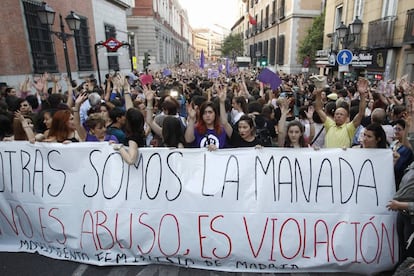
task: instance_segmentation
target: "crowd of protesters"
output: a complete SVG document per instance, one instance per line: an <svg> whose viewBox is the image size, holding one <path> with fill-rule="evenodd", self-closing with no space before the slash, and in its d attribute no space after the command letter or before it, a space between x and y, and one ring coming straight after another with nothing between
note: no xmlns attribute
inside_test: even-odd
<svg viewBox="0 0 414 276"><path fill-rule="evenodd" d="M135 164L140 147L203 148L210 150L241 147L273 147L356 148L388 148L393 151L395 179L397 194L387 207L391 210L398 210L398 229L400 237L401 260L409 256L414 257L414 245L407 246L407 242L414 231L414 194L411 189L414 178L405 171L413 171L414 165L410 165L414 158L412 147L408 139L410 128L414 87L404 78L396 81L380 82L370 82L364 78L345 82L320 76L307 79L302 75L297 75L278 73L282 82L279 88L274 90L257 80L258 71L248 70L228 76L223 73L214 79L208 78L207 70L202 70L195 65L181 66L158 72L140 73L135 71L125 74L118 72L106 75L105 83L99 85L93 75L78 84L46 73L32 79L26 78L19 87L2 86L0 104L0 141L28 140L32 143L43 142L71 143L76 142L104 142L112 144L128 164ZM401 189L410 191L408 197Z"/></svg>

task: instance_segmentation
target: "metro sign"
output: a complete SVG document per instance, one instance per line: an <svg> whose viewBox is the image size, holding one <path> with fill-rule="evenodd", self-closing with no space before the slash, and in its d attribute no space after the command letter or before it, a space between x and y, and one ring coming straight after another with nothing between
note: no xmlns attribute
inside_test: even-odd
<svg viewBox="0 0 414 276"><path fill-rule="evenodd" d="M104 42L101 44L106 47L109 51L114 52L116 52L123 44L123 43L119 41L114 38L109 38Z"/></svg>

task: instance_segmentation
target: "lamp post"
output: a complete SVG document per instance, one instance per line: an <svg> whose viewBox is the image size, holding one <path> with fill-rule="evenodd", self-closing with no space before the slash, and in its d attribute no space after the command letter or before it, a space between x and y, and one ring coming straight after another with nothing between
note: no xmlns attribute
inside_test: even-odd
<svg viewBox="0 0 414 276"><path fill-rule="evenodd" d="M350 45L350 44L356 40L356 39L360 34L362 30L363 22L356 15L356 17L352 23L348 25L348 28L343 21L337 29L336 27L336 34L338 38L339 38L344 49L347 49Z"/></svg>
<svg viewBox="0 0 414 276"><path fill-rule="evenodd" d="M54 34L57 38L63 42L64 55L65 59L67 74L70 81L72 81L72 78L68 53L67 46L67 40L74 35L65 32L65 27L63 21L62 15L59 13L60 25L60 32L50 30L50 32ZM42 6L37 10L37 14L41 23L50 26L54 24L55 15L55 11L46 3L42 1ZM65 19L71 31L79 30L80 28L81 21L78 15L72 11Z"/></svg>

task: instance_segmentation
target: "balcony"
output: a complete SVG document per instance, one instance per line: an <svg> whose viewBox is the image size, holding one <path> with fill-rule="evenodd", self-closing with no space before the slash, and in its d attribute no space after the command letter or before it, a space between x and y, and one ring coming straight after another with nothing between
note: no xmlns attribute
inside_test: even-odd
<svg viewBox="0 0 414 276"><path fill-rule="evenodd" d="M393 46L394 27L396 18L395 16L389 16L373 21L369 22L367 47L375 49L376 48L388 48Z"/></svg>
<svg viewBox="0 0 414 276"><path fill-rule="evenodd" d="M407 11L407 20L404 34L403 43L408 44L414 44L414 9L412 9Z"/></svg>

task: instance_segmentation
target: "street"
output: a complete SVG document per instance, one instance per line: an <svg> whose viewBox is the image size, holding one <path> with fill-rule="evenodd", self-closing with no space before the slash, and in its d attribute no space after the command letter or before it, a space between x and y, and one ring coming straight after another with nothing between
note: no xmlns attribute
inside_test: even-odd
<svg viewBox="0 0 414 276"><path fill-rule="evenodd" d="M14 276L30 276L34 275L49 276L53 276L57 275L64 276L93 276L97 275L120 276L189 276L193 275L202 276L223 276L227 275L238 276L246 276L250 275L261 276L259 275L267 276L274 275L281 276L285 275L302 276L312 275L313 276L352 276L356 274L342 273L293 273L295 274L286 273L280 274L237 272L238 273L205 270L186 268L166 265L126 266L110 266L102 267L83 264L74 262L51 259L37 254L25 253L16 253L2 252L0 255L0 275L5 276L13 275ZM377 276L387 276L392 275L391 273L381 273Z"/></svg>

